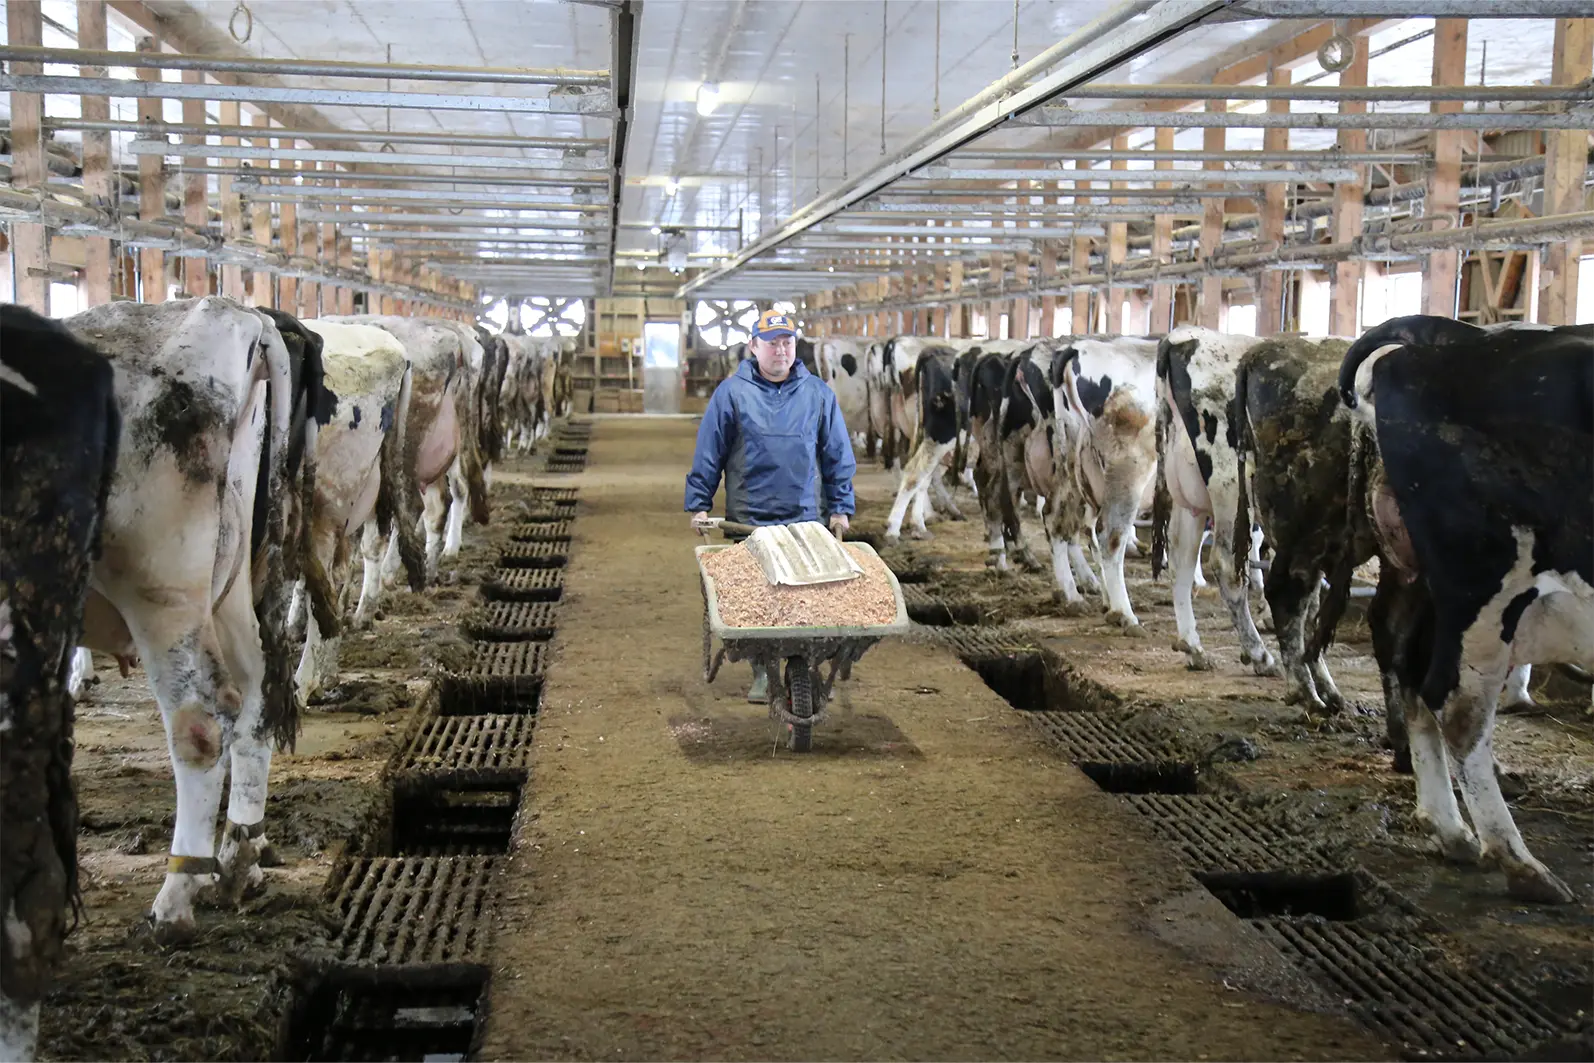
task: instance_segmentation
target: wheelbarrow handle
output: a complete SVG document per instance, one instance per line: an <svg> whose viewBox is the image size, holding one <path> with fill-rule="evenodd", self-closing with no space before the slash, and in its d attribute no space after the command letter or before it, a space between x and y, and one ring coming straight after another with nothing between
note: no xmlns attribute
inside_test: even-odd
<svg viewBox="0 0 1594 1063"><path fill-rule="evenodd" d="M755 530L754 526L736 522L722 521L718 526L719 531L727 535L750 536Z"/></svg>

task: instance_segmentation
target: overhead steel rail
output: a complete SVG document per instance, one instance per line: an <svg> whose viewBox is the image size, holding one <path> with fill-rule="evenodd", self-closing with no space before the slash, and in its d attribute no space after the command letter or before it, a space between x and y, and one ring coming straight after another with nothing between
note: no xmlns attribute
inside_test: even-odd
<svg viewBox="0 0 1594 1063"><path fill-rule="evenodd" d="M1587 129L1594 124L1594 113L1585 107L1566 112L1514 111L1460 112L1372 112L1368 113L1233 111L1134 111L1081 110L1049 105L1011 119L1015 124L1050 127L1178 128L1230 128L1337 129L1455 131Z"/></svg>
<svg viewBox="0 0 1594 1063"><path fill-rule="evenodd" d="M140 140L128 144L129 155L166 157L352 164L374 164L388 166L442 166L466 168L517 168L527 166L549 167L585 171L607 169L607 161L600 156L559 159L528 158L499 155L458 155L420 152L402 153L237 145L173 144L158 140Z"/></svg>
<svg viewBox="0 0 1594 1063"><path fill-rule="evenodd" d="M960 204L955 218L950 218L946 211L928 203L880 204L850 209L837 217L848 220L876 218L881 219L938 221L944 224L930 231L938 232L964 221L996 218L1010 220L1061 220L1071 218L1098 218L1121 215L1133 218L1151 217L1156 214L1203 209L1198 199L1190 198L1131 203L1071 204L1015 204L987 207L974 204ZM1182 190L1161 189L1167 195L1182 194Z"/></svg>
<svg viewBox="0 0 1594 1063"><path fill-rule="evenodd" d="M338 224L343 232L373 231L382 232L391 230L368 228L380 225L426 225L434 229L478 229L608 231L607 219L593 222L582 219L513 218L452 216L447 214L392 214L367 212L325 211L307 209L298 211L297 218L303 222L320 222Z"/></svg>
<svg viewBox="0 0 1594 1063"><path fill-rule="evenodd" d="M595 197L587 200L516 193L472 192L468 191L444 192L434 189L344 188L265 184L240 181L243 193L250 198L266 201L341 200L380 203L388 203L408 200L443 204L448 207L462 206L575 210L608 210L611 204Z"/></svg>
<svg viewBox="0 0 1594 1063"><path fill-rule="evenodd" d="M1333 20L1351 15L1367 18L1457 18L1478 19L1501 18L1564 18L1587 17L1589 13L1587 0L1348 0L1242 0L1215 14L1213 21L1238 21L1254 19Z"/></svg>
<svg viewBox="0 0 1594 1063"><path fill-rule="evenodd" d="M345 186L349 183L424 184L495 187L545 187L549 183L544 180L521 179L511 176L497 177L374 171L273 169L264 167L216 167L182 164L173 171L179 174L200 174L231 177L240 182L248 182L250 186L263 188L332 187L326 181ZM137 170L118 170L121 176L137 181Z"/></svg>
<svg viewBox="0 0 1594 1063"><path fill-rule="evenodd" d="M1125 171L1104 171L1092 171L1105 176L1092 179L1093 187L1088 189L1016 188L981 186L969 188L949 188L939 184L920 184L909 187L885 189L862 201L861 205L878 204L886 197L959 197L982 200L989 203L1017 199L1051 197L1082 199L1117 197L1134 198L1154 198L1176 195L1181 198L1244 198L1252 194L1244 189L1212 189L1190 188L1167 189L1107 188L1107 183L1113 180L1111 174ZM958 210L982 204L956 204ZM1036 181L1047 180L1039 176ZM1043 174L1048 171L1033 171Z"/></svg>
<svg viewBox="0 0 1594 1063"><path fill-rule="evenodd" d="M1330 184L1356 180L1360 175L1352 168L1305 170L1259 169L1214 170L1188 169L1156 170L1007 169L945 168L935 165L916 172L903 180L903 184L910 189L914 180L996 181L1000 182L1034 180L1072 184L1082 183L1173 182L1183 181L1208 184L1273 184L1306 183Z"/></svg>
<svg viewBox="0 0 1594 1063"><path fill-rule="evenodd" d="M458 67L418 64L216 56L173 53L77 49L0 44L0 60L29 63L173 70L214 73L458 82L490 84L607 87L610 79L607 71L480 67Z"/></svg>
<svg viewBox="0 0 1594 1063"><path fill-rule="evenodd" d="M1433 161L1432 154L1415 152L1371 151L1342 151L1333 148L1322 150L1245 150L1221 151L1136 149L1130 150L965 149L949 154L946 161L952 165L977 159L1001 162L1073 160L1077 162L1111 162L1116 161L1280 163L1302 162L1333 166L1354 163L1393 165L1430 165Z"/></svg>
<svg viewBox="0 0 1594 1063"><path fill-rule="evenodd" d="M166 99L358 107L538 114L570 114L593 118L615 118L615 113L608 93L554 94L537 97L427 93L276 86L211 84L68 76L6 73L0 74L0 90L30 93L99 96L136 99Z"/></svg>
<svg viewBox="0 0 1594 1063"><path fill-rule="evenodd" d="M314 141L321 140L402 144L429 144L459 146L565 150L571 152L602 152L607 150L607 140L588 138L506 136L436 132L406 132L375 130L331 129L316 130L253 126L202 125L174 123L149 124L130 120L95 120L67 117L47 117L42 124L46 131L134 132L155 135L205 136Z"/></svg>
<svg viewBox="0 0 1594 1063"><path fill-rule="evenodd" d="M1586 83L1573 85L1474 85L1452 86L1416 85L1388 86L1317 86L1298 84L1272 85L1228 85L1161 83L1133 84L1087 84L1066 92L1069 99L1138 99L1355 102L1444 102L1515 103L1588 102L1594 99L1594 86Z"/></svg>

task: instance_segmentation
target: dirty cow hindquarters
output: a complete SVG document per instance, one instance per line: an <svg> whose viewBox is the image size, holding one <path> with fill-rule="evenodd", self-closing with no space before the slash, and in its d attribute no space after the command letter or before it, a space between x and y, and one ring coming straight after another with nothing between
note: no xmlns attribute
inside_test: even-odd
<svg viewBox="0 0 1594 1063"><path fill-rule="evenodd" d="M67 665L79 640L88 581L99 546L104 507L116 461L121 424L109 362L56 323L18 306L0 306L0 474L6 501L0 508L0 1057L31 1060L37 1036L38 1004L63 956L63 942L78 899L76 850L77 804L71 779L72 705L66 682Z"/></svg>

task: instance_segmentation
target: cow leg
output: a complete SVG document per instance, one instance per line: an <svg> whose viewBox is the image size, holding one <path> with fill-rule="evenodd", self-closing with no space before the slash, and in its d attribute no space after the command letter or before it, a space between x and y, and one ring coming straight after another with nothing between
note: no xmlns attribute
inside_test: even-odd
<svg viewBox="0 0 1594 1063"><path fill-rule="evenodd" d="M1220 595L1230 614L1232 624L1240 640L1242 663L1250 665L1258 676L1278 676L1280 672L1277 662L1262 640L1250 612L1248 591L1250 586L1248 573L1236 571L1230 545L1224 535L1214 535L1214 548L1217 556L1218 582Z"/></svg>
<svg viewBox="0 0 1594 1063"><path fill-rule="evenodd" d="M426 572L428 580L435 579L444 543L444 528L448 515L449 500L445 495L443 485L439 482L429 486L422 494L423 509L422 526L425 537Z"/></svg>
<svg viewBox="0 0 1594 1063"><path fill-rule="evenodd" d="M462 546L463 529L468 505L468 489L460 461L456 460L450 467L446 478L449 494L444 540L441 553L443 557L456 557Z"/></svg>
<svg viewBox="0 0 1594 1063"><path fill-rule="evenodd" d="M374 519L365 522L362 531L361 551L363 566L363 572L360 595L354 614L353 623L356 628L365 628L370 624L380 598L383 583L382 574L383 553L387 545L384 541L377 523ZM396 546L397 535L391 537L392 544Z"/></svg>
<svg viewBox="0 0 1594 1063"><path fill-rule="evenodd" d="M930 479L934 476L939 467L940 448L926 441L917 448L908 462L888 519L885 536L888 541L896 541L900 537L902 522L907 515L910 502L913 507L913 532L915 538L929 538L924 521Z"/></svg>
<svg viewBox="0 0 1594 1063"><path fill-rule="evenodd" d="M262 684L266 668L259 628L248 584L238 580L216 609L216 630L228 669L238 680L245 697L230 742L231 780L226 827L218 856L220 896L232 905L265 887L259 858L268 845L263 832L268 777L272 753L271 737L261 733L260 723L263 706ZM212 807L208 821L213 830L215 811ZM308 626L314 630L313 614Z"/></svg>
<svg viewBox="0 0 1594 1063"><path fill-rule="evenodd" d="M1416 817L1419 822L1426 823L1436 835L1446 859L1465 864L1477 863L1480 855L1478 839L1462 819L1451 783L1448 758L1438 719L1414 693L1402 686L1400 696L1403 703L1413 771L1416 779Z"/></svg>
<svg viewBox="0 0 1594 1063"><path fill-rule="evenodd" d="M95 680L92 652L84 647L77 647L73 653L68 680L68 691L74 699L80 698L84 689Z"/></svg>
<svg viewBox="0 0 1594 1063"><path fill-rule="evenodd" d="M1287 680L1285 704L1303 704L1310 714L1323 714L1331 710L1316 688L1313 672L1305 658L1305 627L1308 616L1314 614L1319 582L1317 573L1303 574L1294 570L1290 553L1281 546L1265 579L1264 594L1272 608L1275 619L1275 633L1279 646L1283 669Z"/></svg>
<svg viewBox="0 0 1594 1063"><path fill-rule="evenodd" d="M1197 588L1204 588L1208 586L1202 565L1202 554L1210 541L1210 535L1203 526L1202 534L1196 552L1196 559L1193 578L1193 585Z"/></svg>
<svg viewBox="0 0 1594 1063"><path fill-rule="evenodd" d="M1512 670L1506 679L1504 691L1500 703L1499 712L1508 713L1533 709L1537 705L1529 690L1531 678L1531 665L1522 665Z"/></svg>
<svg viewBox="0 0 1594 1063"><path fill-rule="evenodd" d="M934 497L935 508L950 519L956 521L965 520L965 516L954 500L952 494L938 468L937 473L930 478L930 489Z"/></svg>
<svg viewBox="0 0 1594 1063"><path fill-rule="evenodd" d="M993 469L988 454L990 448L980 447L981 453L972 470L975 487L975 496L979 501L987 532L987 550L986 565L1004 572L1009 568L999 492L999 470Z"/></svg>
<svg viewBox="0 0 1594 1063"><path fill-rule="evenodd" d="M1192 670L1203 671L1212 669L1213 664L1201 645L1194 617L1192 599L1194 577L1199 567L1199 554L1203 537L1204 517L1180 506L1175 506L1169 518L1168 543L1169 562L1173 572L1173 602L1178 636L1173 648L1188 655L1188 667Z"/></svg>
<svg viewBox="0 0 1594 1063"><path fill-rule="evenodd" d="M1107 530L1105 550L1098 551L1102 568L1102 577L1108 609L1106 618L1108 622L1125 629L1126 632L1144 638L1145 632L1134 612L1127 590L1124 563L1127 539L1132 537L1132 511L1129 515L1128 528L1123 527L1122 513L1115 517L1110 510L1107 517L1112 523Z"/></svg>
<svg viewBox="0 0 1594 1063"><path fill-rule="evenodd" d="M30 1061L36 1058L37 1039L40 1013L40 1002L36 1000L30 1004L24 1004L0 992L0 1061ZM8 920L16 919L13 911L5 914Z"/></svg>
<svg viewBox="0 0 1594 1063"><path fill-rule="evenodd" d="M317 650L321 641L319 627L312 614L306 623L305 640L302 650L300 662L295 672L295 682L296 692L301 706L308 706L310 700L320 689L319 678L315 664Z"/></svg>

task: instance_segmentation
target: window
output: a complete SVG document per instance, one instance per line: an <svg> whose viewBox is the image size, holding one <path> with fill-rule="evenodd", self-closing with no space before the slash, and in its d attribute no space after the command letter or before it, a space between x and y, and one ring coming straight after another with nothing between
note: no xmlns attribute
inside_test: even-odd
<svg viewBox="0 0 1594 1063"><path fill-rule="evenodd" d="M1244 305L1232 305L1227 308L1227 320L1224 331L1230 334L1256 336L1257 318L1257 308L1254 303Z"/></svg>
<svg viewBox="0 0 1594 1063"><path fill-rule="evenodd" d="M1008 314L1004 313L999 316L999 331L997 336L992 338L997 338L1005 340L1011 338L1010 333L1010 320Z"/></svg>
<svg viewBox="0 0 1594 1063"><path fill-rule="evenodd" d="M679 364L680 325L662 322L646 322L644 326L644 369L675 369Z"/></svg>
<svg viewBox="0 0 1594 1063"><path fill-rule="evenodd" d="M1059 306L1054 309L1052 333L1053 337L1060 337L1070 335L1073 327L1071 306Z"/></svg>
<svg viewBox="0 0 1594 1063"><path fill-rule="evenodd" d="M70 283L52 282L49 287L49 312L51 317L62 318L79 313L82 309L80 292L76 284Z"/></svg>
<svg viewBox="0 0 1594 1063"><path fill-rule="evenodd" d="M521 307L521 322L525 332L532 337L577 337L583 332L587 318L587 308L585 300L580 298L534 297L524 301Z"/></svg>
<svg viewBox="0 0 1594 1063"><path fill-rule="evenodd" d="M756 303L745 300L699 300L693 310L693 321L703 344L722 349L748 341L759 315Z"/></svg>

